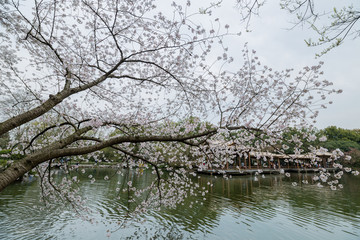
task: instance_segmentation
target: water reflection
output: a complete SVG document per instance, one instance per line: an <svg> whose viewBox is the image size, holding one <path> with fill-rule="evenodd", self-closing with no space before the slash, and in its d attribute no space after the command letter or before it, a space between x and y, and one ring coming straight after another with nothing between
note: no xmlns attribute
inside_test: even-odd
<svg viewBox="0 0 360 240"><path fill-rule="evenodd" d="M203 176L193 179L209 191L205 201L203 196L197 196L189 197L183 204L175 209L164 209L147 213L143 218L145 222L130 222L126 228L121 228L123 222L126 218L129 210L133 209L134 205L128 202L133 193L126 191L128 181L132 181L134 186L145 188L155 177L149 172L145 171L140 179L134 172L123 170L123 175L116 174L113 169L87 169L86 173L76 172L70 173L77 176L82 180L79 184L83 196L87 198L87 204L94 211L91 215L95 220L94 225L75 217L72 213L63 208L39 211L42 206L39 202L39 188L36 181L32 181L13 184L0 194L0 239L105 239L106 230L114 231L109 239L272 239L360 239L360 177L345 175L342 180L344 188L339 191L333 191L328 187L320 188L310 184L303 184L304 179L311 183L313 176L304 174L294 174L289 178L282 175L275 175L257 176L256 180L251 176L239 176L227 180L220 177L210 176ZM88 176L92 174L96 181L91 185ZM104 180L105 176L111 177L108 181ZM293 181L297 183L296 187L292 186Z"/></svg>

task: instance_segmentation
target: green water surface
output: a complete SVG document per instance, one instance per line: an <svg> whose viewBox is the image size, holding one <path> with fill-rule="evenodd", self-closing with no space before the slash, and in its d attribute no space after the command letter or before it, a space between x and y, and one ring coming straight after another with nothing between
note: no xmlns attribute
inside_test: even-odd
<svg viewBox="0 0 360 240"><path fill-rule="evenodd" d="M87 198L86 205L93 210L90 215L96 222L91 223L78 217L66 207L60 207L48 210L39 202L40 190L37 177L13 184L0 193L0 239L154 239L314 239L360 239L360 176L344 175L342 181L344 188L334 191L327 187L320 188L314 185L301 183L305 179L311 183L311 175L299 174L294 174L289 178L283 175L267 175L263 177L245 176L234 177L227 180L223 178L205 175L194 179L202 186L208 189L209 193L203 201L203 196L191 197L175 209L163 209L159 211L151 211L142 217L142 222L132 221L128 222L125 227L117 225L127 218L127 209L132 209L132 205L127 202L127 193L115 191L121 182L132 180L134 186L145 186L154 177L150 172L146 172L140 177L130 171L124 170L124 176L117 175L113 169L87 169L85 174L78 174L82 196ZM92 174L97 181L90 183L87 174ZM109 180L103 180L106 175L111 176ZM106 236L108 229L111 233L110 238ZM298 182L297 186L293 187L292 182ZM190 209L191 202L195 203Z"/></svg>

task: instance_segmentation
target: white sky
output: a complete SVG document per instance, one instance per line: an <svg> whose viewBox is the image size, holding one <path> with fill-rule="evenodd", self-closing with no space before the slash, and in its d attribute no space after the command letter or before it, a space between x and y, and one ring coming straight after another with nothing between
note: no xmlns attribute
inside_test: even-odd
<svg viewBox="0 0 360 240"><path fill-rule="evenodd" d="M335 102L327 108L321 111L315 126L319 128L324 128L333 125L344 128L351 129L360 128L360 38L353 40L351 36L339 47L332 50L320 58L315 60L315 54L320 53L324 46L317 48L307 47L304 40L311 38L316 40L317 35L310 29L298 27L292 30L287 30L294 25L290 23L295 18L279 8L279 1L268 1L261 10L259 17L252 18L251 25L251 32L243 32L242 38L247 42L250 49L255 49L259 57L263 63L278 70L289 68L294 68L295 72L305 66L309 66L314 65L321 61L325 63L323 67L324 74L324 78L334 83L334 88L343 90L343 94L332 94L328 100ZM230 23L231 29L241 28L244 26L237 23L236 14L237 9L229 8L224 8L222 15L222 22ZM331 7L333 1L327 1L326 6ZM226 4L232 4L234 7L234 1L227 0Z"/></svg>
<svg viewBox="0 0 360 240"><path fill-rule="evenodd" d="M310 48L306 46L304 39L312 38L316 40L317 35L311 30L298 27L292 30L286 30L293 26L290 22L295 18L282 10L280 10L279 1L268 1L260 10L260 16L252 18L250 27L252 31L248 32L243 31L244 25L240 23L240 15L238 11L235 7L235 0L223 0L220 8L216 9L215 14L218 14L222 24L230 23L230 29L234 32L241 30L242 34L241 38L243 42L237 42L231 43L236 51L231 54L235 57L240 57L244 42L248 42L249 49L254 49L263 64L267 65L277 70L282 70L288 68L294 68L296 72L305 66L316 65L320 60L325 62L323 69L324 73L324 78L334 83L334 88L343 90L343 93L338 95L332 94L328 100L335 102L331 105L328 105L328 109L321 110L316 127L323 128L333 125L344 128L351 129L360 128L360 37L354 40L350 36L341 46L334 49L320 58L315 60L315 54L320 52L325 47L315 48ZM316 5L319 3L331 8L336 0L315 0ZM195 8L208 5L203 1L194 1ZM345 4L350 1L340 1ZM235 52L239 50L239 56ZM171 2L163 0L168 4Z"/></svg>

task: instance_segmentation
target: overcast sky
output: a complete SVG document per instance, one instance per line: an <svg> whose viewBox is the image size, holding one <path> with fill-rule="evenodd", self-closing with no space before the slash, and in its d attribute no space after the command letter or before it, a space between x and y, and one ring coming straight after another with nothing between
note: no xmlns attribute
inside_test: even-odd
<svg viewBox="0 0 360 240"><path fill-rule="evenodd" d="M309 39L311 36L315 41L317 35L310 29L298 27L292 30L287 30L293 26L290 22L295 18L279 8L279 1L268 1L261 10L260 16L252 19L251 26L252 31L248 33L243 32L242 36L244 41L248 42L249 48L256 50L258 55L264 64L268 65L278 70L289 68L294 68L298 70L305 66L315 65L320 61L324 61L323 72L324 70L324 78L334 83L334 87L343 90L343 94L331 95L329 100L335 102L331 105L328 105L328 109L321 110L316 127L323 128L333 125L344 128L351 129L360 128L360 38L356 39L348 38L341 46L334 49L318 59L315 59L315 54L320 52L325 47L315 48L306 46L304 39ZM232 29L244 27L234 19L235 14L234 2L232 2L229 8L224 8L222 15L222 22L226 22L231 23ZM327 5L331 6L331 1L327 1ZM232 15L231 13L226 11L232 11Z"/></svg>
<svg viewBox="0 0 360 240"><path fill-rule="evenodd" d="M223 0L221 7L214 11L214 15L218 15L223 24L230 23L230 30L236 32L242 30L241 41L238 42L239 38L233 43L235 50L232 55L236 57L240 57L244 42L248 42L249 48L257 51L257 54L263 64L271 67L277 70L283 70L287 68L294 68L296 72L305 66L309 66L316 65L320 60L325 63L323 67L324 74L324 78L334 83L334 88L343 90L343 94L331 95L329 100L333 101L333 105L328 105L327 109L321 110L316 127L323 128L333 125L344 128L351 129L360 128L360 37L354 40L350 37L340 46L332 50L320 58L315 60L315 54L321 52L325 47L315 48L307 47L304 41L306 39L312 38L316 40L317 35L311 30L299 27L289 30L294 25L290 23L295 18L279 8L279 0L269 1L260 9L260 16L251 18L251 32L244 32L244 24L240 24L240 17L239 10L235 8L235 4L236 0ZM346 2L355 2L348 0L341 1L329 0L316 0L315 2L319 8L326 7L331 10L334 3L346 4ZM195 12L201 6L206 6L206 1L194 1ZM170 1L164 0L164 5L169 5ZM357 1L357 9L360 9L360 1ZM236 55L236 50L239 52L239 56Z"/></svg>

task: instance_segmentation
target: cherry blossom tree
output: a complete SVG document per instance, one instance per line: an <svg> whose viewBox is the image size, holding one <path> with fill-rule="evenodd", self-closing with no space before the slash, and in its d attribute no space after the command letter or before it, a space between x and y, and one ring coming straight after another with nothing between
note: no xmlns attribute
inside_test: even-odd
<svg viewBox="0 0 360 240"><path fill-rule="evenodd" d="M35 167L41 179L43 196L51 200L53 195L58 195L62 200L81 205L82 201L70 189L76 178L64 178L60 185L54 181L51 169L54 160L63 157L74 156L85 161L90 157L102 158L100 150L110 147L117 151L122 167L137 169L141 166L152 170L155 177L153 182L143 189L134 189L131 182L125 183L136 196L146 195L138 205L137 211L143 211L151 206L175 206L187 196L202 191L189 177L189 171L195 167L205 168L208 162L219 169L227 163L229 155L260 151L271 148L273 152L284 152L278 143L282 143L281 132L288 126L311 126L321 108L326 107L328 95L339 91L332 89L330 82L321 78L321 64L305 67L296 73L293 69L277 71L261 63L255 52L245 46L241 52L231 52L226 44L227 40L241 38L240 34L231 32L229 26L212 15L219 5L212 4L204 10L193 9L189 0L170 4L151 0L127 1L110 0L98 1L87 0L69 1L65 0L21 1L0 0L1 111L5 119L0 123L0 135L9 133L12 139L10 148L23 156L0 173L0 191ZM232 141L237 147L225 147L210 143ZM334 152L333 161L340 155ZM314 153L320 149L309 149ZM294 143L301 143L294 137Z"/></svg>

